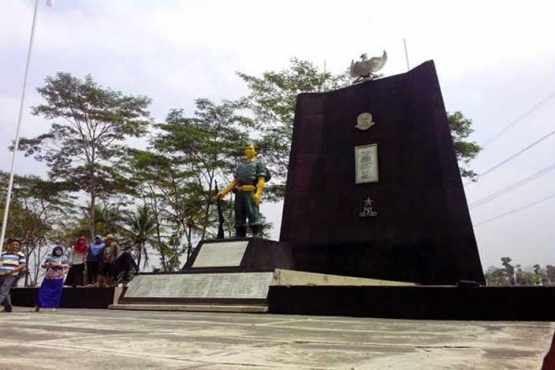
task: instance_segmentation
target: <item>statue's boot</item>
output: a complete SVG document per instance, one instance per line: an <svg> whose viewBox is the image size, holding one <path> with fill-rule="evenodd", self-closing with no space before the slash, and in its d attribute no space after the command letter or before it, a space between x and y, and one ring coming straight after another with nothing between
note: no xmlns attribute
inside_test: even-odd
<svg viewBox="0 0 555 370"><path fill-rule="evenodd" d="M236 227L236 237L246 237L246 233L247 229L246 226L239 226L241 227Z"/></svg>
<svg viewBox="0 0 555 370"><path fill-rule="evenodd" d="M254 237L262 237L262 225L252 225L251 228L253 236Z"/></svg>

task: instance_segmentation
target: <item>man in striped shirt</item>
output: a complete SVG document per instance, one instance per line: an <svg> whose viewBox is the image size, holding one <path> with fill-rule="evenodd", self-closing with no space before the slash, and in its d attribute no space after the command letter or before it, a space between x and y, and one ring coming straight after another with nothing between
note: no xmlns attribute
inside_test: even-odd
<svg viewBox="0 0 555 370"><path fill-rule="evenodd" d="M8 298L11 288L17 280L20 273L25 270L26 262L25 255L20 250L21 246L19 240L10 237L7 241L7 250L0 255L0 303L5 303L4 301ZM12 309L10 305L3 304L5 307L4 312L11 312Z"/></svg>

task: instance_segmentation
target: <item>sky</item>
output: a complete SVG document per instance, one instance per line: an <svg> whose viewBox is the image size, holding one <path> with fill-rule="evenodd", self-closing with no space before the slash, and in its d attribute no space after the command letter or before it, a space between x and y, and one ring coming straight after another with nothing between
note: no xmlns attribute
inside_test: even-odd
<svg viewBox="0 0 555 370"><path fill-rule="evenodd" d="M192 114L195 98L207 98L217 101L239 98L247 93L246 85L235 75L237 71L259 76L264 71L285 69L293 57L307 60L334 73L341 73L363 53L377 57L385 49L388 53L388 62L382 71L386 76L407 72L403 38L407 44L409 64L412 68L428 60L435 61L447 111L460 111L473 121L474 132L470 138L485 148L470 165L480 176L476 183L465 184L465 188L483 267L500 264L500 257L509 256L521 266L555 264L555 196L555 172L548 168L555 162L555 123L555 44L550 39L555 33L555 3L551 1L419 1L279 0L254 1L226 0L56 0L53 9L40 0L21 132L21 137L31 137L46 131L49 125L41 119L31 116L28 108L42 102L36 91L46 77L61 71L80 77L90 74L99 84L129 94L150 96L153 100L151 113L160 122L171 108L181 108ZM32 20L34 0L3 0L0 15L0 170L9 171L11 155L7 148L15 135ZM16 173L21 174L45 174L44 165L18 155L16 159ZM272 238L278 239L282 204L262 204L262 211L273 223ZM477 202L523 180L524 184L481 205ZM524 180L539 171L538 176L531 181ZM502 164L507 159L520 152L518 156Z"/></svg>

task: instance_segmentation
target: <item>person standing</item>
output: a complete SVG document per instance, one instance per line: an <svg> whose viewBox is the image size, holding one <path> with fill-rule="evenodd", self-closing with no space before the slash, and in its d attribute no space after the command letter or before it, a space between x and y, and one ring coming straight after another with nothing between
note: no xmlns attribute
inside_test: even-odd
<svg viewBox="0 0 555 370"><path fill-rule="evenodd" d="M86 241L86 237L80 236L77 240L77 242L72 246L69 258L70 269L65 282L65 285L69 285L73 287L79 286L83 286L84 276L84 269L88 248Z"/></svg>
<svg viewBox="0 0 555 370"><path fill-rule="evenodd" d="M116 284L120 284L121 283L123 287L127 287L128 283L132 280L135 275L139 273L139 267L135 261L131 253L131 247L129 246L124 248L123 253L117 258L116 262L117 266L118 276Z"/></svg>
<svg viewBox="0 0 555 370"><path fill-rule="evenodd" d="M46 272L38 293L37 302L34 311L37 312L42 308L50 308L55 311L59 308L62 294L64 273L69 267L68 263L68 259L64 254L63 248L60 246L53 247L52 254L47 258L41 268L46 268Z"/></svg>
<svg viewBox="0 0 555 370"><path fill-rule="evenodd" d="M105 246L102 253L99 274L98 285L102 287L112 287L117 276L117 267L116 263L119 252L117 243L113 235L107 234L105 240Z"/></svg>
<svg viewBox="0 0 555 370"><path fill-rule="evenodd" d="M247 220L254 237L258 237L262 236L262 228L261 217L259 211L259 205L261 198L262 191L266 182L270 180L270 174L264 162L256 157L257 153L253 145L249 144L245 147L245 157L242 163L238 166L234 176L234 180L222 191L217 194L217 199L222 199L231 191L235 191L235 200L234 205L236 237L246 237Z"/></svg>
<svg viewBox="0 0 555 370"><path fill-rule="evenodd" d="M4 312L12 312L12 308L9 299L10 289L18 279L18 275L26 269L26 258L24 254L20 252L21 244L19 240L14 238L8 238L6 252L3 252L0 256L0 301L4 306Z"/></svg>
<svg viewBox="0 0 555 370"><path fill-rule="evenodd" d="M97 235L95 238L95 242L89 245L86 261L87 267L87 284L96 286L98 281L98 275L100 264L101 257L105 246L101 236Z"/></svg>

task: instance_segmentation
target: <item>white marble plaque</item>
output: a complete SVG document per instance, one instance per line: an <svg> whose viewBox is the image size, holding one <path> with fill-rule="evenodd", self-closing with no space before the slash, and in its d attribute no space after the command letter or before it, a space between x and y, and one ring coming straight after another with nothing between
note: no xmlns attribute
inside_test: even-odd
<svg viewBox="0 0 555 370"><path fill-rule="evenodd" d="M360 146L355 147L355 158L356 184L376 182L379 180L378 173L378 159L377 144L370 144L366 145Z"/></svg>
<svg viewBox="0 0 555 370"><path fill-rule="evenodd" d="M224 242L206 243L202 244L200 251L196 258L192 268L209 267L236 267L240 266L243 257L249 241L230 241L228 242Z"/></svg>
<svg viewBox="0 0 555 370"><path fill-rule="evenodd" d="M273 276L273 272L265 272L263 273L244 273L182 274L152 275L139 275L134 278L125 294L125 298L217 298L240 299L266 299L268 294L270 284Z"/></svg>

